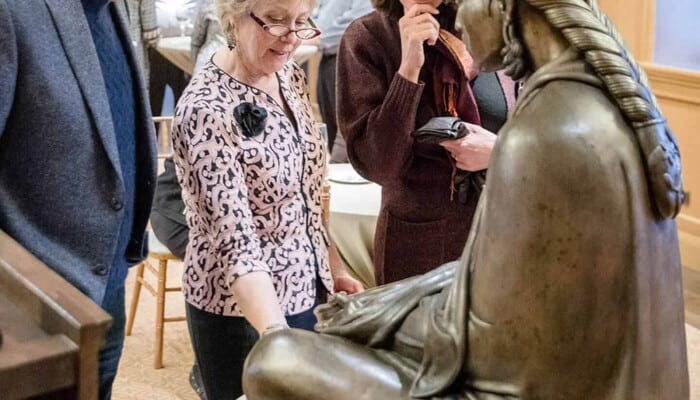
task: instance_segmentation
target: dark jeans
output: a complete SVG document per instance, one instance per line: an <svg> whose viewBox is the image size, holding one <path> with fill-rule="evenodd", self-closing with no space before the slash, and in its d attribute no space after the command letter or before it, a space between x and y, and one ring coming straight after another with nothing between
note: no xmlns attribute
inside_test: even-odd
<svg viewBox="0 0 700 400"><path fill-rule="evenodd" d="M243 393L241 382L244 362L249 352L258 339L257 331L242 317L231 317L218 315L203 311L186 302L186 313L188 326L197 364L199 368L207 400L231 400L240 397ZM316 319L312 312L314 307L308 311L286 318L290 327L308 330L313 330ZM322 300L325 301L325 293ZM318 298L316 304L320 304Z"/></svg>
<svg viewBox="0 0 700 400"><path fill-rule="evenodd" d="M337 133L335 88L336 86L336 55L323 55L320 61L318 73L317 90L317 97L320 113L323 120L326 124L328 135L328 149L330 153L332 151Z"/></svg>
<svg viewBox="0 0 700 400"><path fill-rule="evenodd" d="M113 319L112 325L106 335L105 340L99 352L99 399L104 400L111 399L112 385L116 376L117 370L123 347L125 334L125 292L123 283L116 288L108 288L106 292L101 307L110 314Z"/></svg>

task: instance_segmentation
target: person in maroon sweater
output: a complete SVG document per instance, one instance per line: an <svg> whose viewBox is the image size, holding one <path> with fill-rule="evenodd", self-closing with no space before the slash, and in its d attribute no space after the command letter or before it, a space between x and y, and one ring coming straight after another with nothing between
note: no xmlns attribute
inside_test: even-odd
<svg viewBox="0 0 700 400"><path fill-rule="evenodd" d="M469 54L454 30L455 7L447 1L437 0L374 0L375 11L353 22L347 29L338 50L337 95L339 129L346 140L350 162L363 177L382 185L382 204L376 228L374 263L377 283L382 284L424 273L459 257L464 247L480 190L456 193L455 176L464 175L464 171L479 171L487 168L497 132L501 127L514 100L513 81L499 73L478 73ZM418 144L410 134L435 116L454 116L464 120L470 133L464 138L436 144Z"/></svg>

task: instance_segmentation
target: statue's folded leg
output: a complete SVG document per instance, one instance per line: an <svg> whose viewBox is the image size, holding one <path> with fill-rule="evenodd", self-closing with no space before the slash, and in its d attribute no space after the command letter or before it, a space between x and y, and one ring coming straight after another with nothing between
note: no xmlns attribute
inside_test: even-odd
<svg viewBox="0 0 700 400"><path fill-rule="evenodd" d="M264 335L252 349L246 361L243 378L244 391L249 400L301 399L306 400L335 399L339 400L410 399L409 391L421 365L429 312L444 303L445 289L452 281L458 264L454 262L445 265L421 277L413 278L353 296L339 295L326 305L319 306L317 313L320 323L315 327L326 334L319 334L295 329L283 330Z"/></svg>
<svg viewBox="0 0 700 400"><path fill-rule="evenodd" d="M405 382L400 373L375 350L359 345L340 337L318 334L296 329L279 331L263 336L251 351L246 361L243 379L244 392L249 400L272 400L277 399L294 400L316 400L409 399L408 392L411 382Z"/></svg>

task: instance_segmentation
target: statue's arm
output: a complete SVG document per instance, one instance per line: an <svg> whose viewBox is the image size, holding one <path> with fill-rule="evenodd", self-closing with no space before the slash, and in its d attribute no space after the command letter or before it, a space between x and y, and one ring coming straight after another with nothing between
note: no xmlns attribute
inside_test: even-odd
<svg viewBox="0 0 700 400"><path fill-rule="evenodd" d="M337 294L326 303L319 306L315 311L318 321L315 328L318 332L332 335L343 336L357 343L374 347L380 347L391 339L391 335L403 322L407 314L411 312L423 298L439 292L450 284L459 266L458 262L450 262L422 275L408 278L397 282L369 289L361 293L348 296L342 293Z"/></svg>

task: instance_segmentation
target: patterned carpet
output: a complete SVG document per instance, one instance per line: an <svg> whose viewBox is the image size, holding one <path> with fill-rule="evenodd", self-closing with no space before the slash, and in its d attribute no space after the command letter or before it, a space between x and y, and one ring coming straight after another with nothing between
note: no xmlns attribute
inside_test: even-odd
<svg viewBox="0 0 700 400"><path fill-rule="evenodd" d="M188 376L193 360L193 355L185 322L166 323L164 331L164 368L157 370L153 369L154 341L154 318L156 306L155 298L146 291L142 290L132 335L126 338L124 352L113 391L113 400L198 400L197 396L188 384ZM686 325L691 381L691 399L700 400L700 329ZM184 303L180 292L167 294L166 305L166 316L184 315ZM180 281L181 267L179 262L169 262L168 286L178 286ZM126 303L128 309L132 294L134 268L127 282L127 292Z"/></svg>

